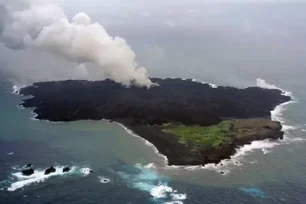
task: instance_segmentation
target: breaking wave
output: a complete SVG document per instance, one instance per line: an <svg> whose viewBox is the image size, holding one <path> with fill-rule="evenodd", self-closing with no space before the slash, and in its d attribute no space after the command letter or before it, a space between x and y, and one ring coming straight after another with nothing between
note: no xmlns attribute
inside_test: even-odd
<svg viewBox="0 0 306 204"><path fill-rule="evenodd" d="M99 182L103 184L109 183L110 181L111 180L107 178L102 176L98 176Z"/></svg>
<svg viewBox="0 0 306 204"><path fill-rule="evenodd" d="M67 175L77 175L86 176L89 174L90 170L89 168L78 168L75 166L71 167L71 170L68 172L63 172L63 168L66 166L55 166L56 172L45 175L45 169L39 169L35 170L34 174L30 176L24 176L21 172L13 173L12 172L10 179L4 182L8 184L6 187L7 191L15 191L19 189L23 188L32 184L44 182L46 180L52 177L62 176ZM12 168L14 169L22 170L18 168Z"/></svg>
<svg viewBox="0 0 306 204"><path fill-rule="evenodd" d="M198 81L196 79L192 79L192 82L198 82L203 84L207 84L212 88L217 88L219 87L215 84L210 83L206 82Z"/></svg>
<svg viewBox="0 0 306 204"><path fill-rule="evenodd" d="M258 78L256 80L256 86L267 89L276 89L282 91L282 93L283 95L293 97L292 93L291 92L280 88L275 85L267 83L264 79Z"/></svg>
<svg viewBox="0 0 306 204"><path fill-rule="evenodd" d="M158 203L163 202L161 203L166 203L181 204L187 199L187 195L183 193L177 193L179 192L168 185L169 179L160 175L147 166L144 166L140 164L136 164L133 170L127 171L121 171L117 173L127 182L130 187L149 193L152 198L152 200Z"/></svg>
<svg viewBox="0 0 306 204"><path fill-rule="evenodd" d="M20 90L26 86L24 85L14 85L13 88L13 92L12 93L19 95L20 95Z"/></svg>

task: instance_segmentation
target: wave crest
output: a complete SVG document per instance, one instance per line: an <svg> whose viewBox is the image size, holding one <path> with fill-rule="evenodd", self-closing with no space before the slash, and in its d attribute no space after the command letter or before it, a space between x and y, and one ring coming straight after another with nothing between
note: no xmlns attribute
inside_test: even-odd
<svg viewBox="0 0 306 204"><path fill-rule="evenodd" d="M56 171L47 175L45 175L45 169L41 169L35 170L34 174L30 176L24 176L21 172L13 173L11 175L11 180L10 180L6 182L10 184L7 188L7 190L12 192L13 191L20 189L35 183L40 183L52 177L59 176L75 174L81 175L85 176L89 174L90 170L89 168L77 168L76 166L72 166L70 171L68 172L63 172L63 168L66 166L55 166Z"/></svg>
<svg viewBox="0 0 306 204"><path fill-rule="evenodd" d="M183 200L187 199L187 194L178 193L177 191L168 185L169 179L160 175L155 171L149 168L138 163L133 171L129 172L125 171L118 172L121 177L132 187L139 190L149 193L154 201L158 202L169 203L182 203Z"/></svg>

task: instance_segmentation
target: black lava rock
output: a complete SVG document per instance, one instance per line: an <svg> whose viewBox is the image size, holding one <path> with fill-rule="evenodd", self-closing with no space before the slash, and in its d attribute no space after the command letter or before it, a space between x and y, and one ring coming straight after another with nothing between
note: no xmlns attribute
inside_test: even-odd
<svg viewBox="0 0 306 204"><path fill-rule="evenodd" d="M50 168L46 169L44 174L47 175L51 173L55 173L56 171L56 170L52 165Z"/></svg>
<svg viewBox="0 0 306 204"><path fill-rule="evenodd" d="M33 174L34 174L34 169L32 168L26 168L22 170L22 174L25 176L29 176Z"/></svg>
<svg viewBox="0 0 306 204"><path fill-rule="evenodd" d="M68 172L72 169L69 167L65 167L64 169L63 167L63 172Z"/></svg>

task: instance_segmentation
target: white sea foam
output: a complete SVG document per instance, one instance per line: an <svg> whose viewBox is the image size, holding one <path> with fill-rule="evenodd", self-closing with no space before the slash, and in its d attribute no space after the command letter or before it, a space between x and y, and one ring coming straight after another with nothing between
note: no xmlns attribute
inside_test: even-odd
<svg viewBox="0 0 306 204"><path fill-rule="evenodd" d="M209 85L213 88L217 88L219 87L215 84L213 84L209 83Z"/></svg>
<svg viewBox="0 0 306 204"><path fill-rule="evenodd" d="M263 148L262 151L264 155L270 153L271 151L267 149Z"/></svg>
<svg viewBox="0 0 306 204"><path fill-rule="evenodd" d="M156 165L154 163L150 163L146 165L145 164L144 168L151 169L152 168L156 168Z"/></svg>
<svg viewBox="0 0 306 204"><path fill-rule="evenodd" d="M283 144L288 144L297 142L306 141L306 139L305 138L295 137L283 137L285 138L281 141L279 142Z"/></svg>
<svg viewBox="0 0 306 204"><path fill-rule="evenodd" d="M23 105L19 104L18 106L17 104L17 108L22 110L25 109Z"/></svg>
<svg viewBox="0 0 306 204"><path fill-rule="evenodd" d="M166 198L169 194L173 192L173 189L172 188L167 186L168 185L157 185L152 188L150 192L151 196L152 196L157 199L164 198Z"/></svg>
<svg viewBox="0 0 306 204"><path fill-rule="evenodd" d="M47 119L37 119L38 114L33 111L31 113L33 116L32 115L31 120L36 121L42 121L43 122L56 124L60 123L64 123L65 122L57 121L51 121ZM75 122L77 122L76 120Z"/></svg>
<svg viewBox="0 0 306 204"><path fill-rule="evenodd" d="M102 176L98 176L99 182L103 184L109 183L110 181L111 180Z"/></svg>
<svg viewBox="0 0 306 204"><path fill-rule="evenodd" d="M187 194L183 194L177 193L177 190L175 190L171 187L169 187L167 183L161 183L153 187L150 191L150 195L155 199L164 199L171 200L167 202L170 203L184 203L181 201L187 199Z"/></svg>
<svg viewBox="0 0 306 204"><path fill-rule="evenodd" d="M178 191L169 186L167 181L168 179L164 177L159 175L156 171L151 169L152 168L147 168L147 164L146 166L144 166L139 163L138 163L134 166L140 171L132 172L119 172L119 175L127 181L130 186L139 190L144 191L150 194L154 200L162 201L166 203L184 203L181 201L187 199L187 195L186 194L178 193Z"/></svg>
<svg viewBox="0 0 306 204"><path fill-rule="evenodd" d="M39 169L35 170L33 175L28 176L24 176L21 172L13 173L12 174L12 178L13 180L8 181L10 184L7 188L8 191L14 191L18 189L23 188L32 184L36 183L40 183L52 177L67 175L76 174L86 176L90 173L91 169L89 168L83 168L79 169L75 166L72 166L69 172L63 172L63 168L66 166L55 166L56 172L45 175L45 169ZM17 167L12 167L12 169L21 171L21 168Z"/></svg>
<svg viewBox="0 0 306 204"><path fill-rule="evenodd" d="M42 121L39 119L37 119L38 114L33 111L30 113L34 116L31 117L31 120L38 121Z"/></svg>
<svg viewBox="0 0 306 204"><path fill-rule="evenodd" d="M259 141L253 141L251 144L245 145L241 147L236 150L237 152L236 154L231 157L234 158L238 159L247 154L256 150L262 150L264 149L266 151L278 145L280 145L280 143L276 141L263 140Z"/></svg>
<svg viewBox="0 0 306 204"><path fill-rule="evenodd" d="M170 187L166 184L159 184L161 185L154 186L150 192L151 196L152 196L156 199L167 198L171 197L170 198L173 200L167 203L172 203L183 202L180 200L184 200L187 199L187 195L185 194L178 194L177 191Z"/></svg>
<svg viewBox="0 0 306 204"><path fill-rule="evenodd" d="M281 142L277 141L262 140L260 141L253 141L251 144L245 145L236 149L236 153L229 159L225 159L221 161L221 162L217 164L211 163L204 166L198 166L200 165L194 166L169 166L165 168L182 168L190 171L203 169L217 172L224 176L229 174L230 173L230 169L229 167L239 166L243 166L243 162L242 161L245 156L257 150L260 150L265 154L269 153L273 147L283 144Z"/></svg>
<svg viewBox="0 0 306 204"><path fill-rule="evenodd" d="M215 84L209 83L210 82L197 81L199 80L192 78L194 79L187 78L183 78L173 77L168 78L171 79L180 79L184 81L187 80L191 80L192 82L196 82L204 84L208 84L211 88L217 88L219 87Z"/></svg>
<svg viewBox="0 0 306 204"><path fill-rule="evenodd" d="M82 169L78 170L86 176L89 175L92 171L92 169L88 168L80 168Z"/></svg>
<svg viewBox="0 0 306 204"><path fill-rule="evenodd" d="M23 169L19 166L12 166L11 169L16 170L21 170Z"/></svg>
<svg viewBox="0 0 306 204"><path fill-rule="evenodd" d="M173 193L169 195L171 196L173 200L183 200L187 199L187 195L185 194L177 194Z"/></svg>
<svg viewBox="0 0 306 204"><path fill-rule="evenodd" d="M19 95L20 94L20 90L26 86L24 85L15 85L11 88L13 88L13 92L12 93Z"/></svg>
<svg viewBox="0 0 306 204"><path fill-rule="evenodd" d="M11 174L18 181L11 183L11 185L6 189L9 191L14 191L16 190L35 183L39 183L44 181L49 178L55 176L59 176L72 173L75 169L77 167L72 167L70 172L63 172L63 166L55 166L56 172L46 175L44 174L45 170L35 170L34 174L30 176L25 176L20 172Z"/></svg>
<svg viewBox="0 0 306 204"><path fill-rule="evenodd" d="M283 124L282 126L282 130L286 132L286 131L290 130L294 130L298 128L297 127L289 125L287 125Z"/></svg>
<svg viewBox="0 0 306 204"><path fill-rule="evenodd" d="M287 136L289 135L288 131L297 129L297 127L290 125L288 125L283 116L283 112L286 110L286 106L291 103L296 103L297 101L297 99L293 96L291 92L289 91L284 90L274 85L270 84L269 84L264 80L259 78L258 80L257 78L257 86L264 88L273 89L277 89L281 90L283 95L288 96L290 96L292 100L279 105L272 111L271 112L271 119L275 121L279 121L282 125L282 130L285 132L283 141L280 141L280 143L285 143L305 140L302 138L294 138Z"/></svg>
<svg viewBox="0 0 306 204"><path fill-rule="evenodd" d="M199 169L203 169L217 172L224 176L229 174L230 172L230 170L226 168L231 162L231 160L227 159L222 161L223 165L221 166L219 162L219 164L215 164L211 163L212 164L206 164L205 166L197 168Z"/></svg>
<svg viewBox="0 0 306 204"><path fill-rule="evenodd" d="M210 83L201 81L197 81L196 79L192 79L192 82L198 82L203 84L207 84L212 88L217 88L219 87L215 84Z"/></svg>
<svg viewBox="0 0 306 204"><path fill-rule="evenodd" d="M281 104L275 107L275 109L271 111L271 118L272 120L281 122L283 127L283 131L285 131L291 129L295 129L295 127L285 124L285 121L283 117L283 113L286 109L285 108L288 104L297 102L296 98L293 96L291 92L280 88L275 85L267 83L264 79L258 78L257 81L256 85L259 87L269 89L277 89L281 91L282 91L282 95L289 96L290 96L292 100L289 101Z"/></svg>
<svg viewBox="0 0 306 204"><path fill-rule="evenodd" d="M169 202L165 202L165 204L183 204L183 202L181 201L171 201Z"/></svg>
<svg viewBox="0 0 306 204"><path fill-rule="evenodd" d="M257 86L262 88L269 89L277 89L283 92L281 93L286 96L289 96L293 98L293 96L291 92L280 88L281 87L278 87L275 85L267 83L264 79L258 78L257 77L256 84Z"/></svg>

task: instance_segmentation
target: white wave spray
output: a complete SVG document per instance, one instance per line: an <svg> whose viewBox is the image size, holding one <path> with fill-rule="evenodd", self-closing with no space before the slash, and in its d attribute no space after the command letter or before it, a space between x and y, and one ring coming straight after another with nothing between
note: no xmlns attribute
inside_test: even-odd
<svg viewBox="0 0 306 204"><path fill-rule="evenodd" d="M161 176L155 171L149 168L140 164L135 165L137 171L129 172L118 172L121 177L128 182L129 185L134 188L142 191L147 192L151 195L153 200L159 203L161 202L171 204L169 203L176 204L181 204L187 199L187 195L184 193L178 193L178 191L169 186L167 178Z"/></svg>
<svg viewBox="0 0 306 204"><path fill-rule="evenodd" d="M79 169L75 166L71 167L71 170L68 172L63 172L63 168L66 166L55 166L56 171L47 175L44 174L46 170L42 169L35 170L34 174L29 176L24 176L21 172L13 173L12 174L12 180L8 182L10 183L8 187L7 188L8 191L14 191L25 187L35 183L40 183L52 177L61 176L65 175L78 174L83 176L87 176L90 172L90 168L83 168ZM20 170L22 169L17 169Z"/></svg>
<svg viewBox="0 0 306 204"><path fill-rule="evenodd" d="M20 95L20 90L26 86L24 85L14 85L13 88L13 93L17 95Z"/></svg>

